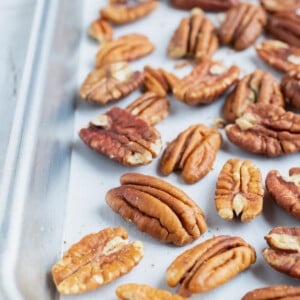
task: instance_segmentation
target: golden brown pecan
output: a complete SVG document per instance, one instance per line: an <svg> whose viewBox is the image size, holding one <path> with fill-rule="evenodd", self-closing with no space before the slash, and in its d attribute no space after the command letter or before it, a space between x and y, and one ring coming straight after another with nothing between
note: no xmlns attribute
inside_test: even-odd
<svg viewBox="0 0 300 300"><path fill-rule="evenodd" d="M230 9L227 13L225 20L221 25L219 29L219 36L222 43L226 45L230 45L236 50L242 50L247 48L253 44L260 35L262 33L263 29L267 22L267 17L265 12L261 6L254 5L249 3L241 3L236 6Z"/></svg>
<svg viewBox="0 0 300 300"><path fill-rule="evenodd" d="M109 23L104 20L100 18L91 23L91 24L88 31L89 36L90 36L95 39L101 43L107 41L111 41L113 36L113 30Z"/></svg>
<svg viewBox="0 0 300 300"><path fill-rule="evenodd" d="M191 9L195 7L198 7L204 10L213 11L222 11L227 10L232 7L238 4L240 0L171 0L172 5L180 9Z"/></svg>
<svg viewBox="0 0 300 300"><path fill-rule="evenodd" d="M231 279L247 268L256 261L256 254L254 249L242 239L238 237L234 237L225 235L216 236L188 250L184 252L174 260L168 268L166 274L166 280L169 286L174 287L180 283L181 285L179 291L180 295L188 297L196 293L201 293L215 288Z"/></svg>
<svg viewBox="0 0 300 300"><path fill-rule="evenodd" d="M208 127L204 125L199 124L197 125L193 125L178 135L176 139L169 143L162 156L160 163L160 170L165 176L177 170L181 170L182 179L187 183L194 183L198 181L206 175L211 170L216 157L216 155L222 143L222 138L220 132L216 129Z"/></svg>
<svg viewBox="0 0 300 300"><path fill-rule="evenodd" d="M292 69L283 76L281 84L281 88L286 101L292 106L298 108L300 108L300 66L296 67L298 68Z"/></svg>
<svg viewBox="0 0 300 300"><path fill-rule="evenodd" d="M140 58L149 54L154 50L154 46L145 35L139 34L129 34L121 37L115 40L101 44L98 52L96 56L96 67L99 68L106 64L113 62L126 61L132 61Z"/></svg>
<svg viewBox="0 0 300 300"><path fill-rule="evenodd" d="M288 11L296 11L299 7L300 9L300 0L284 0L286 1L278 0L260 0L261 5L269 12L272 13L278 13Z"/></svg>
<svg viewBox="0 0 300 300"><path fill-rule="evenodd" d="M223 114L226 120L231 123L241 116L248 105L252 103L263 103L276 105L284 107L284 99L280 89L280 87L275 78L270 73L262 71L263 70L255 69L254 73L246 75L244 78L239 81L235 88L227 97L223 107Z"/></svg>
<svg viewBox="0 0 300 300"><path fill-rule="evenodd" d="M127 166L132 166L145 165L151 163L153 159L160 153L162 144L160 135L158 131L143 120L133 115L127 111L117 107L114 107L107 112L89 123L88 127L81 129L79 133L80 138L92 149L118 162Z"/></svg>
<svg viewBox="0 0 300 300"><path fill-rule="evenodd" d="M248 106L244 113L240 118L236 119L235 124L227 125L226 130L227 136L231 142L241 148L254 153L264 154L271 157L298 152L300 151L300 115L292 112L286 112L283 108L269 104L260 104L252 104Z"/></svg>
<svg viewBox="0 0 300 300"><path fill-rule="evenodd" d="M165 243L171 243L180 246L190 243L200 237L206 231L206 223L204 214L199 206L181 190L174 186L158 178L136 173L127 173L120 178L121 186L110 190L106 195L106 202L115 212L119 214L126 220L132 222L143 232L145 232Z"/></svg>
<svg viewBox="0 0 300 300"><path fill-rule="evenodd" d="M139 241L129 243L127 231L120 226L119 228L107 228L94 234L90 234L81 239L78 243L74 244L52 268L52 276L58 291L62 294L74 294L86 292L92 290L108 283L131 271L140 261L143 257L143 244Z"/></svg>
<svg viewBox="0 0 300 300"><path fill-rule="evenodd" d="M125 284L121 286L119 286L116 290L116 294L120 300L149 300L153 299L158 300L184 300L186 299L182 297L177 295L172 294L169 292L164 290L158 289L153 288L147 285L139 284L135 284L131 283L133 284Z"/></svg>
<svg viewBox="0 0 300 300"><path fill-rule="evenodd" d="M213 22L206 18L204 12L200 9L193 9L190 17L183 18L179 25L179 26L174 33L169 44L168 49L168 55L172 58L176 59L184 57L192 57L199 61L203 61L209 59L218 48L218 39L215 32L215 28Z"/></svg>
<svg viewBox="0 0 300 300"><path fill-rule="evenodd" d="M191 73L182 79L178 81L176 85L173 89L173 93L177 99L189 105L206 104L210 103L215 100L223 93L227 91L234 83L238 81L239 73L239 68L236 66L232 66L228 68L221 62L208 61L202 63L195 67Z"/></svg>
<svg viewBox="0 0 300 300"><path fill-rule="evenodd" d="M276 69L283 72L286 72L300 65L300 48L292 47L287 44L280 41L274 40L267 40L256 46L256 51L258 55L262 60Z"/></svg>
<svg viewBox="0 0 300 300"><path fill-rule="evenodd" d="M285 177L281 176L279 172L275 170L269 172L266 178L266 188L269 193L279 206L286 210L288 213L297 218L300 219L300 168L292 168L289 172L289 176Z"/></svg>
<svg viewBox="0 0 300 300"><path fill-rule="evenodd" d="M297 278L300 278L300 227L291 228L289 227L278 227L271 230L265 238L270 248L264 249L262 253L264 258L272 268L289 276Z"/></svg>
<svg viewBox="0 0 300 300"><path fill-rule="evenodd" d="M244 161L240 159L230 159L225 164L220 172L216 186L215 199L215 205L219 215L224 219L228 220L232 220L234 216L240 217L242 222L246 222L250 221L262 212L263 204L263 198L264 192L262 184L262 179L260 171L251 161L247 160Z"/></svg>
<svg viewBox="0 0 300 300"><path fill-rule="evenodd" d="M139 117L147 122L151 125L155 125L167 117L170 109L170 105L167 98L159 96L152 92L147 92L140 97L129 105L126 109L128 111L132 114Z"/></svg>
<svg viewBox="0 0 300 300"><path fill-rule="evenodd" d="M101 105L106 104L109 102L118 100L128 95L138 88L143 84L144 78L143 73L138 71L132 72L129 64L125 62L114 62L116 63L111 63L104 66L91 72L87 77L82 85L80 90L80 94L81 98Z"/></svg>

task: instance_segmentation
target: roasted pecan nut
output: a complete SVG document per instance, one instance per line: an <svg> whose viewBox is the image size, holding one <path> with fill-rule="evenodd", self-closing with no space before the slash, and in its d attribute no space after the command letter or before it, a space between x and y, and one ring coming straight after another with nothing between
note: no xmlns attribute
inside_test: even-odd
<svg viewBox="0 0 300 300"><path fill-rule="evenodd" d="M292 47L287 44L280 41L274 40L267 40L256 46L256 51L259 57L265 62L270 65L277 70L282 72L286 72L300 65L300 48Z"/></svg>
<svg viewBox="0 0 300 300"><path fill-rule="evenodd" d="M231 142L241 148L254 153L264 154L271 157L293 153L300 151L300 115L292 112L286 112L283 108L269 104L252 104L248 106L244 113L240 118L236 119L235 124L227 125L226 128L226 132L227 136Z"/></svg>
<svg viewBox="0 0 300 300"><path fill-rule="evenodd" d="M300 9L300 0L284 0L286 1L278 0L260 0L261 5L263 6L265 10L271 13L278 13L288 11L296 11L299 7Z"/></svg>
<svg viewBox="0 0 300 300"><path fill-rule="evenodd" d="M269 193L279 206L286 210L288 213L297 218L300 219L300 168L293 168L289 170L289 176L285 177L281 176L279 172L275 170L269 172L266 178L266 188Z"/></svg>
<svg viewBox="0 0 300 300"><path fill-rule="evenodd" d="M184 252L173 261L166 271L166 280L169 286L174 287L180 283L181 285L179 291L179 295L188 297L193 294L208 291L226 282L234 277L247 268L256 261L256 254L254 249L242 239L238 237L234 237L225 235L216 236Z"/></svg>
<svg viewBox="0 0 300 300"><path fill-rule="evenodd" d="M52 273L53 279L58 291L62 294L74 294L86 292L92 290L108 283L131 271L140 261L143 257L143 244L139 241L129 243L127 231L120 226L119 228L107 228L97 233L88 235L81 239L78 243L74 244L52 268Z"/></svg>
<svg viewBox="0 0 300 300"><path fill-rule="evenodd" d="M263 29L267 22L267 17L265 12L261 6L254 5L249 3L241 3L236 6L230 9L227 13L225 20L221 25L219 29L219 36L222 43L226 45L230 45L236 50L242 50L247 48L253 44L260 35L262 33Z"/></svg>
<svg viewBox="0 0 300 300"><path fill-rule="evenodd" d="M145 35L139 34L129 34L121 37L115 40L101 44L98 52L96 56L96 67L99 68L107 63L123 61L132 61L140 58L145 56L149 54L154 50L154 46Z"/></svg>
<svg viewBox="0 0 300 300"><path fill-rule="evenodd" d="M89 36L90 36L95 39L101 43L107 41L111 41L113 36L113 30L110 24L104 20L100 18L98 18L98 19L92 22L89 28L88 32Z"/></svg>
<svg viewBox="0 0 300 300"><path fill-rule="evenodd" d="M116 294L120 300L148 300L152 299L159 300L186 300L183 297L176 295L164 290L154 288L147 285L140 284L136 284L130 283L132 284L126 284L119 286L116 290Z"/></svg>
<svg viewBox="0 0 300 300"><path fill-rule="evenodd" d="M171 243L180 246L190 243L200 237L206 229L206 223L204 214L199 206L182 191L176 187L158 178L136 173L127 173L120 178L121 186L110 190L106 195L106 202L115 212L119 214L126 220L132 222L142 231L166 243Z"/></svg>
<svg viewBox="0 0 300 300"><path fill-rule="evenodd" d="M82 99L100 104L102 105L112 101L115 101L125 97L137 89L143 84L144 78L143 73L138 71L132 72L129 64L125 62L114 62L106 65L99 69L97 69L88 74L88 75L81 87L80 91L80 95Z"/></svg>
<svg viewBox="0 0 300 300"><path fill-rule="evenodd" d="M169 101L164 97L159 96L152 92L147 92L140 97L129 105L126 109L128 111L132 114L141 118L147 122L151 125L155 125L167 117L169 113L170 107Z"/></svg>
<svg viewBox="0 0 300 300"><path fill-rule="evenodd" d="M211 128L201 124L193 125L178 135L176 139L170 142L164 151L160 163L160 170L165 176L177 170L181 170L182 179L187 183L194 183L198 181L206 175L211 170L216 157L216 155L222 143L222 137L220 133L217 129Z"/></svg>
<svg viewBox="0 0 300 300"><path fill-rule="evenodd" d="M284 99L280 89L280 87L275 78L270 73L262 71L263 70L256 69L254 73L246 75L243 79L240 80L233 91L227 97L223 107L223 114L226 120L231 123L235 121L239 117L242 115L248 105L252 103L262 103L271 104L279 106L284 107Z"/></svg>
<svg viewBox="0 0 300 300"><path fill-rule="evenodd" d="M172 5L180 9L191 9L197 7L198 7L204 10L213 11L222 11L227 10L232 7L238 4L240 0L171 0Z"/></svg>
<svg viewBox="0 0 300 300"><path fill-rule="evenodd" d="M264 192L262 184L262 179L260 171L251 161L247 160L244 161L240 159L230 159L225 164L220 172L216 186L215 199L215 205L219 215L224 219L228 220L232 220L234 216L240 217L242 222L246 222L250 221L262 212L263 204L263 198Z"/></svg>
<svg viewBox="0 0 300 300"><path fill-rule="evenodd" d="M264 258L272 268L289 276L297 278L300 278L300 227L291 228L289 227L277 227L270 231L268 235L265 238L270 248L264 249L262 253Z"/></svg>
<svg viewBox="0 0 300 300"><path fill-rule="evenodd" d="M172 58L176 59L184 57L192 57L199 61L203 61L209 59L218 48L218 39L215 32L215 28L213 22L206 18L204 12L200 9L193 9L190 17L185 18L180 22L179 26L174 33L169 44L168 49L168 55Z"/></svg>
<svg viewBox="0 0 300 300"><path fill-rule="evenodd" d="M300 108L300 65L298 68L292 69L283 76L281 83L281 89L285 98L286 101L292 106L298 108Z"/></svg>
<svg viewBox="0 0 300 300"><path fill-rule="evenodd" d="M156 129L143 120L133 115L127 111L117 107L114 107L107 112L89 123L88 127L81 129L79 133L80 138L92 149L118 162L127 166L132 166L145 165L151 163L153 159L160 153L162 145L160 134Z"/></svg>
<svg viewBox="0 0 300 300"><path fill-rule="evenodd" d="M228 68L221 62L207 61L202 63L195 67L191 73L179 81L173 89L173 93L177 99L189 105L206 104L210 103L215 100L223 93L227 91L234 83L238 81L239 73L239 68L236 66L232 66Z"/></svg>

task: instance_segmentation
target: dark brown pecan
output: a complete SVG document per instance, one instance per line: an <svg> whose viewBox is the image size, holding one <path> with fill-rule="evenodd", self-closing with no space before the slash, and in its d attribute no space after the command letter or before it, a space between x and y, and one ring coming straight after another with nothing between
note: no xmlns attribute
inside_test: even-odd
<svg viewBox="0 0 300 300"><path fill-rule="evenodd" d="M285 154L295 153L300 151L300 115L290 112L285 111L283 108L269 104L258 103L249 105L242 116L236 120L234 125L228 125L226 128L226 134L230 141L241 148L254 153L258 153L273 157Z"/></svg>
<svg viewBox="0 0 300 300"><path fill-rule="evenodd" d="M151 163L153 159L159 154L162 146L160 135L158 131L143 120L133 115L127 111L117 107L113 107L109 111L90 122L87 128L82 128L79 133L79 135L84 142L92 149L118 162L128 166L145 165Z"/></svg>
<svg viewBox="0 0 300 300"><path fill-rule="evenodd" d="M100 18L91 23L91 24L88 31L89 35L90 36L95 39L101 43L107 41L111 41L113 36L113 30L110 24L104 20Z"/></svg>
<svg viewBox="0 0 300 300"><path fill-rule="evenodd" d="M238 4L240 0L171 0L172 5L180 9L191 9L196 7L200 8L204 10L213 11L222 11L227 10L232 7Z"/></svg>
<svg viewBox="0 0 300 300"><path fill-rule="evenodd" d="M298 68L292 69L283 76L281 84L281 88L286 101L292 106L298 108L300 108L300 65Z"/></svg>
<svg viewBox="0 0 300 300"><path fill-rule="evenodd" d="M267 22L266 14L262 7L248 3L240 3L240 4L230 9L227 13L225 20L221 25L219 29L219 36L222 43L226 45L230 45L236 50L242 50L247 48L255 42L262 32L264 27Z"/></svg>
<svg viewBox="0 0 300 300"><path fill-rule="evenodd" d="M260 0L261 5L265 8L265 10L271 13L278 13L288 11L293 12L291 11L296 11L299 7L300 9L300 0L283 0L285 1L279 0Z"/></svg>
<svg viewBox="0 0 300 300"><path fill-rule="evenodd" d="M275 78L270 73L262 71L263 70L256 69L254 73L246 75L244 78L240 80L233 91L227 97L223 107L223 114L226 120L231 123L235 121L235 119L241 116L248 105L252 103L262 103L271 104L279 106L284 107L284 99L280 89L280 87Z"/></svg>

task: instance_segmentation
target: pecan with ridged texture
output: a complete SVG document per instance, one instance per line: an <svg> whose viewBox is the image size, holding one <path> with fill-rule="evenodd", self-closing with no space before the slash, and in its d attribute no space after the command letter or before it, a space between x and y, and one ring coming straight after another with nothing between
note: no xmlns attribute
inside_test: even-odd
<svg viewBox="0 0 300 300"><path fill-rule="evenodd" d="M255 5L248 3L241 3L236 6L232 8L227 12L226 17L224 21L220 26L219 31L219 36L222 43L226 45L230 45L236 50L242 50L247 48L252 45L261 34L263 29L267 22L267 17L265 12L261 6Z"/></svg>
<svg viewBox="0 0 300 300"><path fill-rule="evenodd" d="M216 186L215 199L215 205L218 213L223 219L232 220L235 216L240 217L242 222L248 222L257 216L262 213L264 190L262 184L262 177L260 171L251 161L247 160L244 161L240 159L230 159L225 164L220 172Z"/></svg>
<svg viewBox="0 0 300 300"><path fill-rule="evenodd" d="M168 52L169 57L176 59L186 57L190 57L194 58L198 61L204 61L211 58L211 57L218 48L218 39L215 30L214 24L207 18L205 16L204 12L200 9L193 9L190 17L183 18L180 23L178 27L174 33L169 43L167 52Z"/></svg>
<svg viewBox="0 0 300 300"><path fill-rule="evenodd" d="M137 89L143 84L144 78L143 73L138 71L132 72L129 64L125 62L114 62L106 65L89 73L87 77L82 85L80 90L80 94L81 98L87 101L96 103L102 105L106 104L109 102L118 100L125 97Z"/></svg>
<svg viewBox="0 0 300 300"><path fill-rule="evenodd" d="M296 227L292 228L283 226L272 229L269 233L265 238L270 248L265 248L262 252L263 256L269 265L276 270L285 274L292 277L300 279L300 227Z"/></svg>
<svg viewBox="0 0 300 300"><path fill-rule="evenodd" d="M143 257L143 245L141 241L128 242L128 233L123 227L117 228L107 228L97 233L87 235L69 249L63 256L52 268L52 273L53 279L58 291L62 294L74 294L83 293L95 289L108 283L131 271L140 261Z"/></svg>
<svg viewBox="0 0 300 300"><path fill-rule="evenodd" d="M149 54L153 51L155 47L149 40L145 35L139 34L129 34L121 37L113 41L107 42L101 44L96 56L96 67L99 68L107 63L123 61L131 61L136 60Z"/></svg>
<svg viewBox="0 0 300 300"><path fill-rule="evenodd" d="M279 0L260 0L261 5L265 8L264 9L270 13L279 13L289 11L295 11L300 8L300 0L283 0L285 1Z"/></svg>
<svg viewBox="0 0 300 300"><path fill-rule="evenodd" d="M172 5L180 9L191 9L196 7L209 11L222 11L227 10L236 5L239 3L239 0L171 0Z"/></svg>
<svg viewBox="0 0 300 300"><path fill-rule="evenodd" d="M285 177L281 176L277 170L273 170L269 172L266 178L266 186L267 190L272 197L278 205L284 209L291 215L299 219L300 219L300 168L291 168L289 171L289 176Z"/></svg>
<svg viewBox="0 0 300 300"><path fill-rule="evenodd" d="M93 38L101 43L107 41L111 41L113 36L113 30L110 24L104 20L100 18L98 18L98 19L92 22L89 28L88 32L89 36Z"/></svg>
<svg viewBox="0 0 300 300"><path fill-rule="evenodd" d="M199 206L186 194L183 191L167 182L158 178L137 173L127 173L120 177L121 186L109 190L106 195L106 201L113 211L121 215L122 218L135 224L141 232L145 232L153 237L158 239L165 243L172 243L179 246L182 246L192 242L200 237L205 231L207 227L204 214Z"/></svg>
<svg viewBox="0 0 300 300"><path fill-rule="evenodd" d="M176 85L173 89L173 93L176 98L181 101L189 105L208 104L215 100L222 94L228 90L234 83L238 81L239 74L240 70L237 66L232 66L228 69L222 62L210 61L206 61L196 66L190 74L186 76L182 79L178 81Z"/></svg>
<svg viewBox="0 0 300 300"><path fill-rule="evenodd" d="M260 44L256 46L256 51L259 57L265 62L270 65L277 70L282 72L286 72L296 67L300 66L300 48L295 47L291 46L283 42L276 40L265 40Z"/></svg>
<svg viewBox="0 0 300 300"><path fill-rule="evenodd" d="M240 80L234 89L227 97L223 107L223 114L226 120L231 123L241 116L248 105L252 103L262 103L271 104L279 106L284 107L284 99L280 89L280 86L272 74L263 71L257 68L252 74L249 74Z"/></svg>
<svg viewBox="0 0 300 300"><path fill-rule="evenodd" d="M217 129L208 127L199 123L198 125L193 125L178 135L176 139L169 143L163 153L160 163L160 170L163 175L167 175L180 169L182 178L187 183L194 183L198 181L206 175L211 170L216 157L216 155L222 143L222 138L220 133Z"/></svg>
<svg viewBox="0 0 300 300"><path fill-rule="evenodd" d="M223 284L234 277L247 268L256 261L256 254L254 249L240 237L234 237L226 235L219 236L216 236L197 245L192 248L185 251L174 260L168 268L166 272L166 280L169 286L174 287L180 283L179 294L182 296L188 297L193 294L205 292L217 287Z"/></svg>
<svg viewBox="0 0 300 300"><path fill-rule="evenodd" d="M169 113L170 107L169 101L164 97L159 96L152 92L148 92L144 94L125 108L132 114L146 121L151 125L155 125L167 117Z"/></svg>
<svg viewBox="0 0 300 300"><path fill-rule="evenodd" d="M281 83L281 89L286 101L292 106L298 108L300 108L300 65L299 67L292 69L283 76Z"/></svg>
<svg viewBox="0 0 300 300"><path fill-rule="evenodd" d="M240 118L236 119L235 124L227 125L226 128L226 134L230 141L237 146L245 150L255 153L264 154L271 157L279 156L285 154L295 153L300 151L300 115L289 111L285 111L282 107L274 106L270 104L260 104L250 104Z"/></svg>
<svg viewBox="0 0 300 300"><path fill-rule="evenodd" d="M79 135L83 142L88 145L91 149L127 166L132 166L145 165L151 163L153 158L157 157L161 150L162 144L161 138L159 132L153 127L143 120L133 115L126 110L117 107L113 107L107 112L89 123L87 127L80 130Z"/></svg>

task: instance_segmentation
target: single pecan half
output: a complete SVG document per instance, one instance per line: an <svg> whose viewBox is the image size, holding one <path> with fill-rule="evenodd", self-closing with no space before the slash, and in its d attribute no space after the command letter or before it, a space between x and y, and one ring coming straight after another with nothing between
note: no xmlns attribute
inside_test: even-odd
<svg viewBox="0 0 300 300"><path fill-rule="evenodd" d="M282 72L286 72L300 65L300 48L290 46L287 44L280 41L274 40L265 40L260 44L256 46L256 51L259 57L265 62L270 65L274 68Z"/></svg>
<svg viewBox="0 0 300 300"><path fill-rule="evenodd" d="M187 298L184 298L178 295L176 295L164 290L154 288L150 286L141 284L136 284L132 283L130 284L126 284L119 286L116 290L116 294L120 300L148 300L152 299L159 300L184 300Z"/></svg>
<svg viewBox="0 0 300 300"><path fill-rule="evenodd" d="M156 129L143 120L133 115L127 111L117 107L113 107L107 112L89 123L88 127L81 129L79 133L80 138L92 149L118 162L127 166L132 166L145 165L151 163L153 159L160 153L162 145L160 134Z"/></svg>
<svg viewBox="0 0 300 300"><path fill-rule="evenodd" d="M262 253L264 258L272 268L289 276L297 278L300 278L300 227L291 228L289 227L278 227L271 230L265 238L270 248L264 249Z"/></svg>
<svg viewBox="0 0 300 300"><path fill-rule="evenodd" d="M104 20L100 18L98 18L98 19L92 22L89 28L88 32L89 36L95 39L101 43L107 41L111 41L113 36L113 30L110 24Z"/></svg>
<svg viewBox="0 0 300 300"><path fill-rule="evenodd" d="M139 34L129 34L121 37L115 40L108 42L102 43L96 56L96 67L99 68L104 65L108 63L122 61L132 61L140 58L145 56L149 54L154 50L154 46L145 35Z"/></svg>
<svg viewBox="0 0 300 300"><path fill-rule="evenodd" d="M223 114L226 120L231 123L235 121L239 117L242 115L248 105L252 103L262 103L271 104L279 106L284 107L284 99L280 89L280 87L273 75L267 72L265 72L257 68L252 74L247 74L244 78L240 80L234 89L227 97L223 107Z"/></svg>
<svg viewBox="0 0 300 300"><path fill-rule="evenodd" d="M286 1L278 0L260 0L261 5L263 6L265 10L271 13L278 13L288 11L296 11L299 7L300 9L300 0L284 0Z"/></svg>
<svg viewBox="0 0 300 300"><path fill-rule="evenodd" d="M128 111L132 114L141 118L147 122L151 125L155 125L167 117L170 109L170 105L167 98L159 96L152 92L147 92L140 97L129 105L126 109Z"/></svg>
<svg viewBox="0 0 300 300"><path fill-rule="evenodd" d="M300 66L296 67L298 68L292 69L283 76L281 83L281 89L285 98L286 101L292 106L298 108L300 108Z"/></svg>
<svg viewBox="0 0 300 300"><path fill-rule="evenodd" d="M240 218L242 222L246 222L250 221L262 212L264 190L262 184L262 179L260 171L251 161L247 160L244 161L240 159L230 159L225 164L220 172L216 186L215 199L215 205L219 215L224 219L228 220L232 220L235 215Z"/></svg>
<svg viewBox="0 0 300 300"><path fill-rule="evenodd" d="M261 6L254 5L249 3L241 3L229 10L226 15L225 21L220 25L219 32L219 36L222 43L226 45L230 45L236 50L242 50L247 48L253 44L260 35L262 33L263 29L267 22L267 17L265 12Z"/></svg>
<svg viewBox="0 0 300 300"><path fill-rule="evenodd" d="M197 239L203 234L207 227L204 214L199 206L180 189L158 178L136 173L127 173L120 177L121 186L108 191L106 195L106 201L113 211L121 215L126 220L132 222L143 232L145 232L165 243L172 243L179 246L185 245Z"/></svg>
<svg viewBox="0 0 300 300"><path fill-rule="evenodd" d="M193 9L190 17L183 18L178 27L174 33L169 44L168 49L168 55L172 58L176 59L184 57L192 57L199 61L203 61L209 59L218 48L218 39L215 32L215 28L213 22L206 18L204 12L200 9Z"/></svg>
<svg viewBox="0 0 300 300"><path fill-rule="evenodd" d="M220 236L216 236L197 245L192 248L185 251L174 260L168 268L166 272L166 280L169 286L174 287L180 283L179 294L182 296L188 297L196 293L201 293L215 288L231 279L247 268L256 261L256 254L254 249L242 239L239 237L234 237L226 235L222 235Z"/></svg>
<svg viewBox="0 0 300 300"><path fill-rule="evenodd" d="M239 68L235 65L228 68L221 62L210 61L206 61L196 66L190 74L186 76L182 79L178 81L176 85L173 89L174 94L177 99L189 105L206 104L210 103L218 98L222 94L228 90L234 83L238 81L239 73Z"/></svg>
<svg viewBox="0 0 300 300"><path fill-rule="evenodd" d="M235 124L227 125L225 130L228 138L234 144L241 148L254 153L264 154L271 157L293 153L300 151L300 115L292 112L286 111L283 108L269 104L260 104L250 104L240 118L236 119Z"/></svg>
<svg viewBox="0 0 300 300"><path fill-rule="evenodd" d="M289 171L289 176L285 177L281 176L277 170L273 170L269 172L266 178L266 188L269 193L279 206L286 210L288 213L297 218L300 219L300 168L291 168Z"/></svg>
<svg viewBox="0 0 300 300"><path fill-rule="evenodd" d="M181 170L182 179L187 183L194 183L198 181L206 175L211 170L216 157L216 155L222 143L222 137L220 133L217 129L208 127L199 123L198 125L193 125L178 135L176 139L170 142L164 151L160 163L160 170L163 175L168 175L177 170Z"/></svg>
<svg viewBox="0 0 300 300"><path fill-rule="evenodd" d="M137 89L143 84L144 78L143 73L138 71L132 72L129 64L125 62L114 62L106 65L89 73L87 77L81 87L80 91L80 95L82 99L100 104L102 105L112 101L115 101L125 97Z"/></svg>
<svg viewBox="0 0 300 300"><path fill-rule="evenodd" d="M107 228L94 234L90 234L81 239L78 243L74 244L52 268L52 273L53 279L58 291L62 294L74 294L86 292L92 290L108 283L131 271L140 261L143 257L143 245L141 241L128 242L128 233L123 227L118 228Z"/></svg>
<svg viewBox="0 0 300 300"><path fill-rule="evenodd" d="M171 0L172 5L180 9L191 9L197 7L198 7L204 10L213 11L222 11L227 10L232 7L238 4L240 0Z"/></svg>

